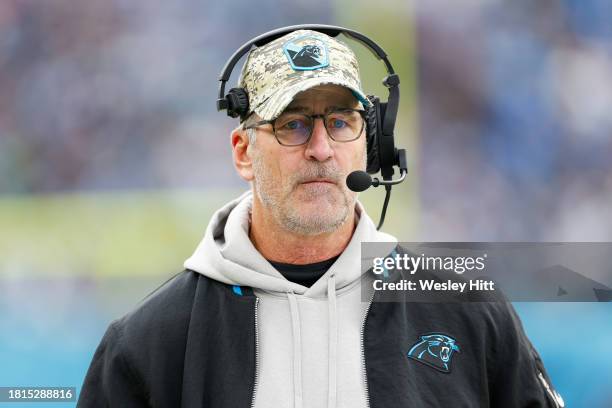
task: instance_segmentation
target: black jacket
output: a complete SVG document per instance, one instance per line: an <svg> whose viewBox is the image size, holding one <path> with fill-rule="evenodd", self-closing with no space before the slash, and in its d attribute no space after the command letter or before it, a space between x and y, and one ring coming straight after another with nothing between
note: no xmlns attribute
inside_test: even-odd
<svg viewBox="0 0 612 408"><path fill-rule="evenodd" d="M186 269L172 278L142 301L133 311L111 323L95 352L80 393L77 407L203 407L207 408L250 407L253 401L256 373L256 298L248 287L239 290ZM557 407L547 374L537 353L524 333L520 320L509 302L481 302L443 303L401 302L385 303L374 300L370 304L363 327L363 352L366 370L366 388L371 408L400 407ZM457 346L445 369L440 359L440 349L450 337ZM429 347L435 354L418 352ZM441 354L448 358L449 348Z"/></svg>

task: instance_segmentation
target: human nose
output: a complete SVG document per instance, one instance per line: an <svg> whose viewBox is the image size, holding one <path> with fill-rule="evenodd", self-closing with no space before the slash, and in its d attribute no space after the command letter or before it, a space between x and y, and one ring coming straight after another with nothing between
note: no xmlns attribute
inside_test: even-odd
<svg viewBox="0 0 612 408"><path fill-rule="evenodd" d="M314 120L312 134L305 150L305 154L307 158L319 161L325 161L332 157L334 153L334 151L331 145L331 140L321 118L315 118ZM320 121L316 119L321 119Z"/></svg>

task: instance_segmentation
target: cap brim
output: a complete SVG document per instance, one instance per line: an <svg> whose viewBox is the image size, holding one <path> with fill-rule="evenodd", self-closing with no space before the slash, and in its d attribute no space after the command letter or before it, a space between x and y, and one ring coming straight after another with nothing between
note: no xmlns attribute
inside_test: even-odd
<svg viewBox="0 0 612 408"><path fill-rule="evenodd" d="M323 76L306 79L295 84L281 89L273 94L258 106L252 110L263 120L272 120L279 116L292 101L297 94L317 86L324 85L336 85L345 87L351 91L358 101L362 103L365 108L372 105L364 93L359 89L353 86L351 82L340 79L336 77L327 77Z"/></svg>

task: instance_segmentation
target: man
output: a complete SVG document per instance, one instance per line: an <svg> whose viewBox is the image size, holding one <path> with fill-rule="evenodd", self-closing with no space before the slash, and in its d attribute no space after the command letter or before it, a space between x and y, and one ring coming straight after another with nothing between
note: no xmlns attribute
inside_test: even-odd
<svg viewBox="0 0 612 408"><path fill-rule="evenodd" d="M361 270L361 242L387 242L385 253L400 249L392 236L378 232L355 195L345 184L347 174L366 167L365 107L370 104L361 89L357 61L352 51L344 43L318 32L298 30L252 50L241 73L240 86L248 92L251 109L231 135L234 164L239 175L251 184L251 190L215 213L197 250L185 263L185 270L146 298L135 310L111 323L94 356L80 395L79 406L142 407L390 407L473 406L518 407L555 406L556 401L540 359L527 339L511 306L504 302L435 304L396 302L391 304L361 300L361 285L371 281L371 272ZM446 371L420 355L411 356L421 348L435 351L446 364ZM448 369L452 352L461 353L461 359Z"/></svg>

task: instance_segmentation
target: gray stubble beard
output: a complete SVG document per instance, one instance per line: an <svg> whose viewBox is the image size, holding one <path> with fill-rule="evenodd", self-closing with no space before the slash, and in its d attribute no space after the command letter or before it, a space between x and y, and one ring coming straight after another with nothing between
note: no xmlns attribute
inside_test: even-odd
<svg viewBox="0 0 612 408"><path fill-rule="evenodd" d="M287 231L297 234L310 236L334 232L346 223L354 208L358 194L349 190L344 181L347 176L335 167L324 164L309 165L304 173L292 175L287 184L292 190L283 191L283 186L273 180L264 163L260 154L252 147L254 179L254 191L261 202L270 212L278 224ZM321 177L330 178L338 182L335 188L339 188L342 194L343 204L337 204L334 196L328 196L339 211L318 212L313 216L303 216L290 205L289 197L299 185L300 181L314 177ZM312 196L320 195L325 191L311 191ZM364 168L367 159L364 150Z"/></svg>

